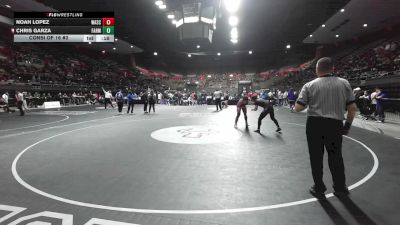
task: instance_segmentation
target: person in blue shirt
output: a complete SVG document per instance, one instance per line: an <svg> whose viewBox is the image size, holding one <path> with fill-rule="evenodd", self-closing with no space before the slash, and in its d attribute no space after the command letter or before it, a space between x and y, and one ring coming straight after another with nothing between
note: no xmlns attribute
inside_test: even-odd
<svg viewBox="0 0 400 225"><path fill-rule="evenodd" d="M268 97L269 90L264 90L260 96L261 99L263 99L267 100L269 96Z"/></svg>
<svg viewBox="0 0 400 225"><path fill-rule="evenodd" d="M376 93L377 93L375 98L377 103L376 106L376 113L377 111L378 118L377 122L381 122L383 123L385 119L384 106L384 98L386 98L386 94L378 87L376 89Z"/></svg>
<svg viewBox="0 0 400 225"><path fill-rule="evenodd" d="M297 97L294 90L291 88L288 93L288 96L287 96L289 104L291 111L292 113L293 111Z"/></svg>
<svg viewBox="0 0 400 225"><path fill-rule="evenodd" d="M130 110L131 114L133 113L134 105L134 100L136 99L134 94L130 91L129 90L127 98L128 104L128 108L127 113L128 115Z"/></svg>

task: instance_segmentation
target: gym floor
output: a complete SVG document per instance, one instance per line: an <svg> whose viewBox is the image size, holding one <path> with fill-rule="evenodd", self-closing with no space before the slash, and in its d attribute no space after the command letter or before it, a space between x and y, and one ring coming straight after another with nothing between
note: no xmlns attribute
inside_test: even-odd
<svg viewBox="0 0 400 225"><path fill-rule="evenodd" d="M264 119L260 134L254 132L261 109L254 113L248 105L249 129L245 129L244 118L240 118L237 130L233 126L237 107L231 106L220 112L215 112L215 106L156 106L156 114L143 114L143 105L136 105L134 114L118 114L116 109L105 110L99 106L85 106L66 108L59 110L32 110L22 117L17 114L0 113L0 218L1 224L10 224L18 218L45 211L73 215L73 224L84 224L92 218L123 222L127 224L218 224L275 225L303 224L312 225L344 225L348 224L369 225L398 224L400 217L397 210L400 205L399 189L400 166L399 139L354 127L348 137L344 138L343 149L347 180L351 195L347 198L339 199L331 194L332 188L331 176L326 161L324 179L328 188L326 201L317 201L307 192L312 183L305 132L306 115L302 113L291 113L287 108L276 107L275 115L283 129L282 133L275 133L276 128L268 116ZM10 206L25 208L22 212L6 220L1 220L8 212L1 207ZM49 224L52 220L44 217L40 220Z"/></svg>

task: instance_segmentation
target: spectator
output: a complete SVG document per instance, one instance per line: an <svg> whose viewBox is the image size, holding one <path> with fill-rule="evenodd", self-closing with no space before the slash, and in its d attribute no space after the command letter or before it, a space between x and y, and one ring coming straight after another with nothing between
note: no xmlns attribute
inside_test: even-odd
<svg viewBox="0 0 400 225"><path fill-rule="evenodd" d="M135 99L133 94L130 90L127 97L128 107L127 113L128 115L130 110L131 112L132 115L133 113L134 105L134 101Z"/></svg>
<svg viewBox="0 0 400 225"><path fill-rule="evenodd" d="M105 96L104 99L105 109L107 109L107 105L110 104L114 110L114 107L111 100L112 96L111 90L107 91L103 88L102 87Z"/></svg>
<svg viewBox="0 0 400 225"><path fill-rule="evenodd" d="M377 100L376 109L378 118L377 122L379 122L383 123L385 119L384 104L384 99L386 96L384 92L378 87L376 89L376 102Z"/></svg>
<svg viewBox="0 0 400 225"><path fill-rule="evenodd" d="M116 93L115 98L117 102L118 110L118 111L121 115L123 107L124 103L124 97L122 93L122 90L120 90Z"/></svg>
<svg viewBox="0 0 400 225"><path fill-rule="evenodd" d="M24 116L25 114L23 107L23 103L24 99L23 93L19 91L17 91L16 98L17 107L20 111L20 116Z"/></svg>
<svg viewBox="0 0 400 225"><path fill-rule="evenodd" d="M0 103L3 105L3 110L7 113L11 112L10 111L9 106L9 93L7 92L5 92L2 96Z"/></svg>

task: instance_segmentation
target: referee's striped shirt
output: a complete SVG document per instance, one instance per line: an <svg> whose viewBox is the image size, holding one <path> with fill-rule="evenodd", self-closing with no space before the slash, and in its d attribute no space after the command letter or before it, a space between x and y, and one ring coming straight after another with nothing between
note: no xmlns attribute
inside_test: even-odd
<svg viewBox="0 0 400 225"><path fill-rule="evenodd" d="M355 97L349 82L345 79L330 75L326 75L328 76L319 77L305 84L302 89L297 100L297 103L304 106L308 106L308 110L307 112L308 116L329 118L339 120L343 120L345 119L344 115L346 111L346 107L350 104L355 103Z"/></svg>

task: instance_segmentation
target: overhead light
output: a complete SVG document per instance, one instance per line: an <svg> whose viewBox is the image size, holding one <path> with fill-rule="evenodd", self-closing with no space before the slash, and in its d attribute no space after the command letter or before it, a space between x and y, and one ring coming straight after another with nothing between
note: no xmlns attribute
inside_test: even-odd
<svg viewBox="0 0 400 225"><path fill-rule="evenodd" d="M200 47L200 45L195 46L197 47L198 50Z"/></svg>
<svg viewBox="0 0 400 225"><path fill-rule="evenodd" d="M286 44L286 49L290 49L291 47L291 45L289 43L287 46Z"/></svg>
<svg viewBox="0 0 400 225"><path fill-rule="evenodd" d="M176 19L172 20L172 24L174 24L174 25L178 22L175 20Z"/></svg>
<svg viewBox="0 0 400 225"><path fill-rule="evenodd" d="M156 52L154 52L153 55L156 56L159 54Z"/></svg>
<svg viewBox="0 0 400 225"><path fill-rule="evenodd" d="M237 26L239 21L237 16L230 16L228 21L230 26Z"/></svg>
<svg viewBox="0 0 400 225"><path fill-rule="evenodd" d="M167 18L170 19L174 19L175 17L175 15L171 14L167 15Z"/></svg>
<svg viewBox="0 0 400 225"><path fill-rule="evenodd" d="M219 56L221 56L221 53L219 52L216 54Z"/></svg>
<svg viewBox="0 0 400 225"><path fill-rule="evenodd" d="M191 58L193 56L190 54L188 54L188 57Z"/></svg>
<svg viewBox="0 0 400 225"><path fill-rule="evenodd" d="M115 41L118 41L118 38L115 38Z"/></svg>
<svg viewBox="0 0 400 225"><path fill-rule="evenodd" d="M240 4L240 0L224 0L225 7L228 12L231 13L236 13L238 11Z"/></svg>
<svg viewBox="0 0 400 225"><path fill-rule="evenodd" d="M163 1L159 0L158 0L154 3L158 6L159 6L163 4Z"/></svg>
<svg viewBox="0 0 400 225"><path fill-rule="evenodd" d="M367 27L369 25L367 24L363 24L363 27Z"/></svg>
<svg viewBox="0 0 400 225"><path fill-rule="evenodd" d="M93 42L88 42L89 45L93 44L91 43Z"/></svg>
<svg viewBox="0 0 400 225"><path fill-rule="evenodd" d="M231 77L233 77L233 74L228 75Z"/></svg>
<svg viewBox="0 0 400 225"><path fill-rule="evenodd" d="M165 4L163 4L158 6L160 7L158 8L162 9L166 9L167 8Z"/></svg>
<svg viewBox="0 0 400 225"><path fill-rule="evenodd" d="M311 35L310 33L309 37L313 37L312 33Z"/></svg>
<svg viewBox="0 0 400 225"><path fill-rule="evenodd" d="M344 8L343 8L339 11L343 13L345 10Z"/></svg>
<svg viewBox="0 0 400 225"><path fill-rule="evenodd" d="M235 44L238 43L238 39L236 38L234 38L230 40L231 42Z"/></svg>
<svg viewBox="0 0 400 225"><path fill-rule="evenodd" d="M11 6L7 4L6 3L5 7L10 8L11 8Z"/></svg>
<svg viewBox="0 0 400 225"><path fill-rule="evenodd" d="M132 45L129 47L133 48L135 46Z"/></svg>
<svg viewBox="0 0 400 225"><path fill-rule="evenodd" d="M211 78L211 75L206 76L209 78Z"/></svg>
<svg viewBox="0 0 400 225"><path fill-rule="evenodd" d="M325 24L322 24L321 27L325 27Z"/></svg>
<svg viewBox="0 0 400 225"><path fill-rule="evenodd" d="M116 47L113 47L113 50L116 50Z"/></svg>
<svg viewBox="0 0 400 225"><path fill-rule="evenodd" d="M230 32L231 36L231 39L237 39L238 37L238 29L235 27L231 29L231 34Z"/></svg>
<svg viewBox="0 0 400 225"><path fill-rule="evenodd" d="M248 53L250 55L254 54L252 53L254 52L250 50Z"/></svg>
<svg viewBox="0 0 400 225"><path fill-rule="evenodd" d="M339 35L337 34L334 36L337 38L339 38Z"/></svg>

